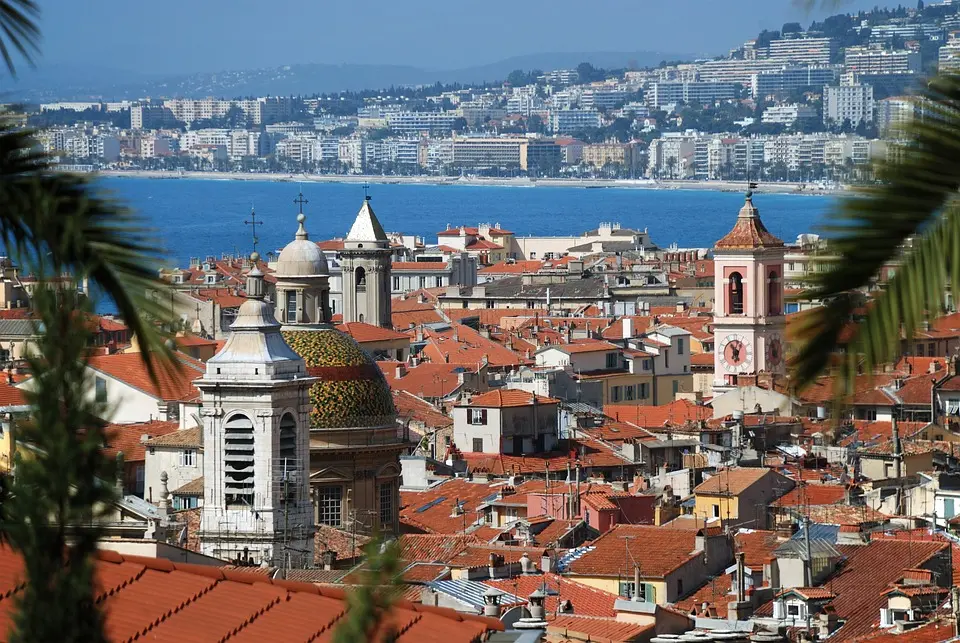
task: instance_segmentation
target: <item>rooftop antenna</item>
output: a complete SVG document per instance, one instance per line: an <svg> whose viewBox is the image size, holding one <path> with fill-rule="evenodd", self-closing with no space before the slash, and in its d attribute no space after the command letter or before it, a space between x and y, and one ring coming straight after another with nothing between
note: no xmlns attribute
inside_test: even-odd
<svg viewBox="0 0 960 643"><path fill-rule="evenodd" d="M263 226L263 221L257 221L255 211L252 205L251 206L250 220L244 220L244 225L251 225L252 231L253 251L256 252L259 239L256 226Z"/></svg>

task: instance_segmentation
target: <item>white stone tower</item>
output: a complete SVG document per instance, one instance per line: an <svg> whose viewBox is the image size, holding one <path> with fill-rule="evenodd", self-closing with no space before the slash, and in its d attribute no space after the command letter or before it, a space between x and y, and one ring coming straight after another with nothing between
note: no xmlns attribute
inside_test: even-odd
<svg viewBox="0 0 960 643"><path fill-rule="evenodd" d="M718 394L740 385L757 382L757 377L764 375L781 376L785 371L785 328L783 284L784 243L765 228L752 201L752 191L747 191L745 202L731 231L716 243L714 250L715 292L714 316L715 356L714 393Z"/></svg>
<svg viewBox="0 0 960 643"><path fill-rule="evenodd" d="M202 393L204 461L204 497L199 534L202 553L243 564L300 567L313 561L313 525L309 491L309 388L316 380L307 375L304 361L285 343L271 307L264 299L264 277L258 266L259 257L254 252L253 265L247 277L247 300L241 305L224 348L207 362L206 375L195 383Z"/></svg>
<svg viewBox="0 0 960 643"><path fill-rule="evenodd" d="M343 293L343 322L364 322L386 328L392 328L391 306L391 252L389 240L370 206L370 197L367 196L345 240L341 258Z"/></svg>
<svg viewBox="0 0 960 643"><path fill-rule="evenodd" d="M316 244L310 240L304 225L306 217L301 210L297 218L299 226L294 240L284 247L279 256L275 267L277 307L277 317L285 330L314 326L328 325L331 321L329 275L328 265L325 256Z"/></svg>

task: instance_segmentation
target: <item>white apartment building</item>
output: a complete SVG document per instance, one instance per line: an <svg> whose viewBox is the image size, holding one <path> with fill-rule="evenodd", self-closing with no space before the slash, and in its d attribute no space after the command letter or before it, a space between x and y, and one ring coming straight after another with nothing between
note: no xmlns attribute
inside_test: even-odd
<svg viewBox="0 0 960 643"><path fill-rule="evenodd" d="M907 96L896 96L883 99L876 102L876 122L878 129L883 136L892 136L896 134L898 128L902 127L913 121L917 114L917 104L914 98Z"/></svg>
<svg viewBox="0 0 960 643"><path fill-rule="evenodd" d="M767 49L767 60L783 63L804 64L830 64L838 52L838 42L832 38L795 38L793 39L781 39L771 41Z"/></svg>
<svg viewBox="0 0 960 643"><path fill-rule="evenodd" d="M941 73L955 73L960 72L960 40L956 39L952 39L940 48L938 55L938 71Z"/></svg>
<svg viewBox="0 0 960 643"><path fill-rule="evenodd" d="M816 111L813 107L794 103L795 104L787 104L771 106L765 109L760 120L764 123L780 124L788 126L792 126L800 120L811 120L816 118Z"/></svg>
<svg viewBox="0 0 960 643"><path fill-rule="evenodd" d="M785 66L778 70L752 74L750 85L751 93L754 98L786 94L792 91L808 87L819 87L836 84L839 76L839 66Z"/></svg>
<svg viewBox="0 0 960 643"><path fill-rule="evenodd" d="M586 109L594 109L598 108L611 109L627 101L630 95L628 92L614 89L588 89L582 92L580 99L580 106Z"/></svg>
<svg viewBox="0 0 960 643"><path fill-rule="evenodd" d="M833 87L825 87L823 97L823 118L825 123L831 122L841 123L847 120L855 126L862 122L873 123L875 109L872 85L845 85Z"/></svg>
<svg viewBox="0 0 960 643"><path fill-rule="evenodd" d="M666 133L660 138L652 140L648 149L648 176L668 179L679 179L692 178L694 174L694 163L696 135L677 133Z"/></svg>
<svg viewBox="0 0 960 643"><path fill-rule="evenodd" d="M562 109L551 111L551 129L554 134L569 134L586 129L599 127L602 123L601 117L600 113L594 110L580 109Z"/></svg>
<svg viewBox="0 0 960 643"><path fill-rule="evenodd" d="M452 130L457 120L460 116L452 112L394 112L386 114L386 119L391 129L402 134L417 134L423 132L431 133L436 132L448 132Z"/></svg>
<svg viewBox="0 0 960 643"><path fill-rule="evenodd" d="M889 50L871 47L849 47L845 50L844 59L844 66L847 72L854 72L862 74L913 73L920 73L922 69L920 52L911 50Z"/></svg>
<svg viewBox="0 0 960 643"><path fill-rule="evenodd" d="M682 101L686 103L711 104L718 100L728 100L736 97L736 84L728 82L654 82L649 85L645 94L645 99L650 106L656 109L660 109L664 106Z"/></svg>

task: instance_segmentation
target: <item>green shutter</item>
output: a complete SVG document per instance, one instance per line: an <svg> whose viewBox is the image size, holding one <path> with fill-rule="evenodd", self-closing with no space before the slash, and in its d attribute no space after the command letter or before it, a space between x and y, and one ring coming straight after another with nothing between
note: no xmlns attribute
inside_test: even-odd
<svg viewBox="0 0 960 643"><path fill-rule="evenodd" d="M656 603L656 590L655 585L648 583L644 583L644 589L645 593L644 596L646 602Z"/></svg>

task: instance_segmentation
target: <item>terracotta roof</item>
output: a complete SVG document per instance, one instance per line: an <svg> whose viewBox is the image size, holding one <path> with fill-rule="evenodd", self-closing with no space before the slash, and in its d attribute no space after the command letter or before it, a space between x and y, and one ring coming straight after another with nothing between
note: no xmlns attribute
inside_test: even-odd
<svg viewBox="0 0 960 643"><path fill-rule="evenodd" d="M606 341L590 340L578 340L569 344L549 346L570 354L611 351L620 349L619 347Z"/></svg>
<svg viewBox="0 0 960 643"><path fill-rule="evenodd" d="M193 427L193 428L178 430L155 437L151 439L147 442L147 446L178 447L198 447L202 446L202 427Z"/></svg>
<svg viewBox="0 0 960 643"><path fill-rule="evenodd" d="M491 368L500 368L516 366L524 362L519 355L500 344L483 336L478 332L466 326L454 323L450 328L438 329L424 329L424 338L428 341L421 354L433 363L465 364L475 368L486 357Z"/></svg>
<svg viewBox="0 0 960 643"><path fill-rule="evenodd" d="M808 600L828 600L834 598L835 594L827 588L823 587L794 587L782 591L776 596L782 596L785 594L793 592L798 594Z"/></svg>
<svg viewBox="0 0 960 643"><path fill-rule="evenodd" d="M477 273L483 275L498 274L523 274L536 273L544 267L544 262L533 260L531 261L504 261L482 268Z"/></svg>
<svg viewBox="0 0 960 643"><path fill-rule="evenodd" d="M775 531L741 529L735 535L734 540L737 553L743 553L746 566L752 569L762 569L763 565L774 557L773 553L782 542Z"/></svg>
<svg viewBox="0 0 960 643"><path fill-rule="evenodd" d="M409 342L409 337L402 333L389 329L361 322L350 322L336 325L336 328L342 332L347 333L359 343L404 340Z"/></svg>
<svg viewBox="0 0 960 643"><path fill-rule="evenodd" d="M475 569L489 566L491 554L501 557L505 564L518 563L524 554L535 561L541 558L543 552L536 548L515 546L479 544L469 544L457 554L451 557L447 564L453 568L460 569Z"/></svg>
<svg viewBox="0 0 960 643"><path fill-rule="evenodd" d="M400 555L401 560L431 563L445 563L461 552L470 544L479 544L480 540L472 535L438 534L403 534L399 537Z"/></svg>
<svg viewBox="0 0 960 643"><path fill-rule="evenodd" d="M465 250L473 250L496 249L503 249L503 246L487 239L478 238L465 246Z"/></svg>
<svg viewBox="0 0 960 643"><path fill-rule="evenodd" d="M775 501L771 506L786 507L792 507L800 505L831 505L844 503L846 490L842 485L813 484L799 484L790 491Z"/></svg>
<svg viewBox="0 0 960 643"><path fill-rule="evenodd" d="M114 552L100 551L94 568L97 579L95 600L103 606L106 640L123 641L138 639L187 641L214 640L249 641L276 640L313 640L319 636L328 637L346 612L346 594L343 590L290 581L273 580L262 574L134 556L123 556ZM503 631L500 621L455 612L449 609L428 607L400 600L392 605L389 616L399 634L398 641L439 641L480 643L492 631ZM22 568L19 555L5 547L0 552L0 582L15 596L23 591L19 578ZM4 609L0 630L9 631L12 612Z"/></svg>
<svg viewBox="0 0 960 643"><path fill-rule="evenodd" d="M770 469L759 467L740 467L723 469L717 472L714 476L698 485L694 490L694 494L727 494L738 495L759 482L765 477L778 475ZM784 479L783 493L794 484L788 480Z"/></svg>
<svg viewBox="0 0 960 643"><path fill-rule="evenodd" d="M516 456L501 454L490 454L466 452L461 454L471 471L479 473L485 472L498 476L517 474L541 474L547 465L553 471L559 471L568 464L572 466L578 462L585 467L616 467L630 465L625 459L617 455L612 445L606 445L599 441L591 439L589 440L568 440L569 450L537 454L526 456Z"/></svg>
<svg viewBox="0 0 960 643"><path fill-rule="evenodd" d="M698 616L704 617L702 606L707 603L710 617L727 619L728 615L728 603L735 600L735 596L731 595L732 587L732 575L722 574L709 580L694 593L677 602L677 608L689 613L696 611Z"/></svg>
<svg viewBox="0 0 960 643"><path fill-rule="evenodd" d="M516 389L499 389L475 396L468 402L459 406L502 408L511 407L531 406L535 402L539 404L559 404L559 400L532 394L528 392Z"/></svg>
<svg viewBox="0 0 960 643"><path fill-rule="evenodd" d="M476 507L486 498L497 491L483 483L475 483L459 478L447 480L426 491L401 491L400 519L407 532L415 532L441 534L463 534L464 529L477 521ZM458 501L463 510L459 516L455 512L455 505ZM410 555L403 554L404 560L415 560Z"/></svg>
<svg viewBox="0 0 960 643"><path fill-rule="evenodd" d="M203 301L213 301L218 306L222 308L238 308L246 301L246 297L239 295L231 288L225 289L204 289L196 291L192 296Z"/></svg>
<svg viewBox="0 0 960 643"><path fill-rule="evenodd" d="M175 337L174 340L175 344L179 347L202 346L216 346L217 342L216 340L201 337L191 334L186 334Z"/></svg>
<svg viewBox="0 0 960 643"><path fill-rule="evenodd" d="M562 640L590 641L597 643L615 643L648 640L655 633L656 625L652 624L645 625L622 622L612 619L605 619L575 616L560 616L548 622L547 631L549 641L558 636Z"/></svg>
<svg viewBox="0 0 960 643"><path fill-rule="evenodd" d="M696 543L696 531L668 529L661 527L618 524L593 542L594 549L569 564L570 574L585 576L614 576L633 577L633 564L639 564L643 578L662 578L682 565L699 557L700 553L694 551ZM629 561L624 557L627 550L630 555Z"/></svg>
<svg viewBox="0 0 960 643"><path fill-rule="evenodd" d="M732 230L715 244L716 249L753 249L775 247L783 247L784 243L766 229L759 216L759 212L752 202L752 198L748 195L744 205L741 209L736 222Z"/></svg>
<svg viewBox="0 0 960 643"><path fill-rule="evenodd" d="M450 270L450 266L445 262L393 262L391 266L391 270L400 272L405 271L437 271L442 272Z"/></svg>
<svg viewBox="0 0 960 643"><path fill-rule="evenodd" d="M19 406L27 404L23 391L8 383L6 378L0 374L0 406Z"/></svg>
<svg viewBox="0 0 960 643"><path fill-rule="evenodd" d="M445 578L449 576L450 570L446 565L441 564L414 562L401 572L401 579L407 583L423 583Z"/></svg>
<svg viewBox="0 0 960 643"><path fill-rule="evenodd" d="M461 231L467 235L479 235L479 227L460 226L456 226L437 233L437 237L450 236L460 236ZM492 227L488 230L491 235L512 235L514 232L498 228Z"/></svg>
<svg viewBox="0 0 960 643"><path fill-rule="evenodd" d="M623 337L623 329L624 321L627 317L619 317L608 326L601 331L601 335L604 339L613 340L621 340ZM631 336L635 337L651 328L653 324L653 318L650 316L640 316L632 315L628 317L632 320L633 330Z"/></svg>
<svg viewBox="0 0 960 643"><path fill-rule="evenodd" d="M174 354L174 361L167 367L163 364L157 364L156 373L159 386L154 384L144 364L140 353L125 353L111 355L93 356L88 359L88 365L92 368L160 400L169 401L188 401L200 398L199 390L194 387L193 382L203 376L205 369L203 363L179 353Z"/></svg>
<svg viewBox="0 0 960 643"><path fill-rule="evenodd" d="M713 417L713 408L696 404L688 400L682 399L658 406L622 405L610 404L604 406L604 414L614 419L647 428L654 429L662 427L667 424L674 425L700 420L707 420Z"/></svg>
<svg viewBox="0 0 960 643"><path fill-rule="evenodd" d="M170 491L171 494L181 496L193 496L202 497L204 493L204 480L203 476L199 476L199 477L182 485L181 487Z"/></svg>
<svg viewBox="0 0 960 643"><path fill-rule="evenodd" d="M406 391L400 390L392 390L393 397L398 419L407 419L419 422L429 429L438 429L453 426L453 420L438 408L421 398Z"/></svg>
<svg viewBox="0 0 960 643"><path fill-rule="evenodd" d="M715 356L711 353L695 353L690 355L690 362L691 366L706 367L715 367Z"/></svg>
<svg viewBox="0 0 960 643"><path fill-rule="evenodd" d="M130 424L107 424L104 430L106 445L103 452L111 457L115 457L118 452L123 452L124 462L139 462L145 460L145 444L142 440L142 436L146 435L152 437L166 435L177 431L179 427L179 421L154 421Z"/></svg>
<svg viewBox="0 0 960 643"><path fill-rule="evenodd" d="M419 310L401 311L392 310L392 315L391 319L394 329L402 331L410 328L411 324L415 326L424 324L435 323L444 321L439 312L432 307Z"/></svg>
<svg viewBox="0 0 960 643"><path fill-rule="evenodd" d="M414 367L391 361L382 361L378 364L391 389L395 391L402 390L417 396L427 398L442 398L453 394L461 387L460 374L464 372L475 373L476 367L471 368L461 364L435 363L422 363ZM402 367L402 375L397 378L397 366Z"/></svg>
<svg viewBox="0 0 960 643"><path fill-rule="evenodd" d="M316 565L322 563L324 552L331 551L335 553L337 561L355 561L363 555L363 547L372 539L368 536L354 533L319 523L315 528L314 543L314 556Z"/></svg>
<svg viewBox="0 0 960 643"><path fill-rule="evenodd" d="M549 572L535 575L522 575L507 579L485 580L484 584L515 596L526 597L544 585L547 587L546 610L548 615L557 614L558 603L570 600L574 613L583 616L607 617L611 618L617 616L613 606L619 596L579 583L557 574Z"/></svg>
<svg viewBox="0 0 960 643"><path fill-rule="evenodd" d="M809 518L814 523L836 525L860 525L865 524L869 525L886 523L890 517L866 505L829 504L831 505L800 505L792 509L795 513Z"/></svg>
<svg viewBox="0 0 960 643"><path fill-rule="evenodd" d="M898 633L893 630L884 630L855 639L857 643L940 643L954 639L953 621L945 618L940 618L930 623Z"/></svg>
<svg viewBox="0 0 960 643"><path fill-rule="evenodd" d="M343 239L331 239L329 240L319 241L315 244L322 250L329 250L334 251L343 250L345 246Z"/></svg>

